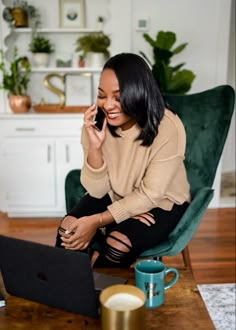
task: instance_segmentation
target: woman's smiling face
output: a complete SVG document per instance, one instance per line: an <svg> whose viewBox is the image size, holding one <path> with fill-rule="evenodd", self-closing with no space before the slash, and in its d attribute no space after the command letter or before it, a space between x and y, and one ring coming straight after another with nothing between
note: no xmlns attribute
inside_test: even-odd
<svg viewBox="0 0 236 330"><path fill-rule="evenodd" d="M126 115L123 111L121 107L120 100L120 93L119 84L116 76L114 71L110 69L105 69L101 74L99 85L98 89L97 102L98 107L102 109L106 116L107 122L111 125L116 127L120 127L122 130L126 130L130 128L134 125L136 121L132 118Z"/></svg>

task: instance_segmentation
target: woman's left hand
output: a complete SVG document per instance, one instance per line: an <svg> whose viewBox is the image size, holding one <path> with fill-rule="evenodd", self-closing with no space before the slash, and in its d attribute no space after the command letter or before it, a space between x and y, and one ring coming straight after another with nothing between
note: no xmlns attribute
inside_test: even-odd
<svg viewBox="0 0 236 330"><path fill-rule="evenodd" d="M94 214L96 215L89 216L85 216L74 220L66 229L65 233L61 235L61 238L63 242L61 245L66 249L75 250L82 250L87 248L90 242L95 234L98 227L99 226L98 215Z"/></svg>

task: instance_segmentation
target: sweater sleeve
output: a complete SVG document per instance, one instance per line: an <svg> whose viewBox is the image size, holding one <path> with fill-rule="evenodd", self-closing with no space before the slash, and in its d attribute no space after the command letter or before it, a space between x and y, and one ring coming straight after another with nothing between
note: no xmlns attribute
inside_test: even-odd
<svg viewBox="0 0 236 330"><path fill-rule="evenodd" d="M133 190L130 194L108 206L108 210L110 211L114 218L117 223L121 222L133 216L150 211L153 208L161 206L163 200L171 198L171 191L169 191L169 187L180 167L183 161L182 157L177 155L171 159L165 159L154 161L150 165L147 171L145 176L138 187ZM173 194L172 199L172 206L174 202L180 203L175 199L175 194ZM181 185L181 182L178 183Z"/></svg>
<svg viewBox="0 0 236 330"><path fill-rule="evenodd" d="M81 182L84 187L91 196L97 198L101 198L110 191L111 187L108 173L107 166L105 159L103 159L103 164L101 168L97 169L92 168L88 163L87 161L88 147L88 141L86 132L83 127L82 131L81 142L83 148L84 156L84 162L81 171Z"/></svg>

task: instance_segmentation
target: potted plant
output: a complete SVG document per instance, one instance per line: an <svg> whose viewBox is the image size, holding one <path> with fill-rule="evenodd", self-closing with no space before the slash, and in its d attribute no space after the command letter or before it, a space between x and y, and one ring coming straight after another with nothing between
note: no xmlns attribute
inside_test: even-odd
<svg viewBox="0 0 236 330"><path fill-rule="evenodd" d="M82 54L81 55L85 58L88 65L94 67L98 67L102 66L104 62L110 55L108 48L110 45L111 41L109 36L100 31L101 32L96 32L90 33L81 37L77 39L76 44L76 51L78 52L82 52Z"/></svg>
<svg viewBox="0 0 236 330"><path fill-rule="evenodd" d="M36 66L39 67L44 68L42 67L47 67L49 63L49 54L53 52L54 52L54 48L52 44L49 39L46 38L37 34L34 34L32 38L31 42L29 45L29 50L32 52L33 56L33 61Z"/></svg>
<svg viewBox="0 0 236 330"><path fill-rule="evenodd" d="M187 43L182 44L172 49L176 41L176 34L172 32L168 31L159 31L154 41L146 32L143 36L146 41L150 44L153 49L153 57L154 63L151 62L143 52L140 52L143 56L149 63L152 67L152 71L154 76L158 82L162 93L165 94L184 94L188 92L195 77L195 75L191 70L183 69L184 63L179 64L174 66L171 65L171 59L174 55L178 54L186 48Z"/></svg>
<svg viewBox="0 0 236 330"><path fill-rule="evenodd" d="M28 9L29 7L26 1L16 0L15 2L14 0L12 7L6 7L3 11L3 17L7 22L12 24L13 26L17 28L28 27Z"/></svg>
<svg viewBox="0 0 236 330"><path fill-rule="evenodd" d="M4 54L2 48L0 51L0 70L2 73L2 83L0 87L8 92L9 105L14 112L27 112L30 108L31 104L31 100L29 95L27 95L27 90L30 79L31 68L27 57L22 56L18 56L18 51L16 47L14 49L12 62L10 63L5 59Z"/></svg>
<svg viewBox="0 0 236 330"><path fill-rule="evenodd" d="M29 5L28 5L27 1L21 0L17 0L13 2L12 7L4 7L2 15L4 20L9 23L9 27L12 28L12 27L17 28L28 27L32 25L35 21L39 21L40 15L38 11L35 6Z"/></svg>

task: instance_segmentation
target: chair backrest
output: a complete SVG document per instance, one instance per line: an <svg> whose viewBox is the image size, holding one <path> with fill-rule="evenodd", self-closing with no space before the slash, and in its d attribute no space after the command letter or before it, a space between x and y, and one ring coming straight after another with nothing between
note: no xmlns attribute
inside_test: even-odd
<svg viewBox="0 0 236 330"><path fill-rule="evenodd" d="M227 85L222 85L199 93L176 96L170 95L166 96L166 100L174 111L179 115L186 129L187 142L185 160L186 169L191 188L191 195L194 196L198 189L204 187L212 187L217 169L221 156L230 125L232 115L234 110L235 92L231 86Z"/></svg>
<svg viewBox="0 0 236 330"><path fill-rule="evenodd" d="M66 175L65 182L65 195L66 207L66 211L69 212L77 203L84 195L86 192L80 181L80 177L81 171L80 169L73 169Z"/></svg>

